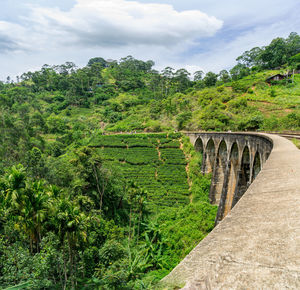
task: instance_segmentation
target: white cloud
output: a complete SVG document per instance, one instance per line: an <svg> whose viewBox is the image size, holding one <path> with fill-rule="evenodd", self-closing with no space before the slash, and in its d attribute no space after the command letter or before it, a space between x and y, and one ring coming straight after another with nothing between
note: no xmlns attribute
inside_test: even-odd
<svg viewBox="0 0 300 290"><path fill-rule="evenodd" d="M237 0L222 1L218 0L138 0L134 1L124 0L38 0L25 0L21 2L17 0L3 0L4 4L9 2L0 12L0 79L4 79L8 75L14 76L23 72L41 67L44 63L53 64L60 64L70 60L81 66L85 66L89 58L97 56L116 59L129 55L145 60L152 59L157 63L157 70L170 65L176 69L183 67L192 72L197 70L212 71L217 72L224 68L231 68L235 63L235 58L244 51L256 46L267 45L273 38L281 36L286 37L290 31L299 32L300 24L298 0L286 0L283 5L279 0L247 0L243 1ZM18 9L23 6L23 10L15 10L18 3Z"/></svg>
<svg viewBox="0 0 300 290"><path fill-rule="evenodd" d="M124 0L76 0L74 6L70 9L62 9L58 7L43 7L39 4L34 4L27 1L27 15L22 14L15 18L15 22L0 21L0 61L2 65L0 69L0 79L5 79L7 75L13 76L37 67L41 67L44 63L53 64L58 64L68 61L72 61L81 66L86 64L88 59L95 56L118 59L127 55L132 55L143 60L152 59L164 66L168 59L170 64L177 59L177 55L185 51L190 45L196 43L200 38L213 36L222 26L223 22L198 10L178 11L170 4L153 4Z"/></svg>
<svg viewBox="0 0 300 290"><path fill-rule="evenodd" d="M254 47L268 45L275 37L288 37L289 33L293 31L297 31L297 28L300 28L300 23L292 22L289 19L268 25L258 26L239 35L230 41L219 41L212 49L200 54L196 54L189 58L189 62L200 65L204 68L205 72L210 71L218 72L223 69L230 69L235 65L237 57L241 55L244 51L249 50Z"/></svg>
<svg viewBox="0 0 300 290"><path fill-rule="evenodd" d="M27 46L26 42L24 38L25 30L21 25L12 23L5 21L0 21L0 53L4 53L12 51L26 50Z"/></svg>
<svg viewBox="0 0 300 290"><path fill-rule="evenodd" d="M214 35L222 26L222 21L207 15L198 10L193 10L178 12L171 5L161 4L145 4L134 1L118 0L77 0L76 4L70 11L63 11L57 8L49 8L33 7L32 12L31 21L34 21L36 32L53 38L60 43L79 44L84 47L117 47L131 45L171 46L179 44L192 42L196 39Z"/></svg>

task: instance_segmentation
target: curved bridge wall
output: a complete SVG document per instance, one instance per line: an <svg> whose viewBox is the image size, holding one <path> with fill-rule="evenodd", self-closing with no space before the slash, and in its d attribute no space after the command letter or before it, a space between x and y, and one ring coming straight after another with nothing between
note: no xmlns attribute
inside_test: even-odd
<svg viewBox="0 0 300 290"><path fill-rule="evenodd" d="M218 211L216 219L216 224L223 219L243 195L259 173L263 165L270 155L273 145L270 139L254 134L232 133L187 133L196 150L203 153L202 167L201 169L202 173L212 173L212 181L209 195L211 203L219 205Z"/></svg>
<svg viewBox="0 0 300 290"><path fill-rule="evenodd" d="M241 166L245 144L249 150L249 158L244 157L255 172L255 155L260 154L262 163L265 161L261 171L235 206L204 240L167 276L162 281L167 285L185 287L182 289L300 289L300 170L300 151L287 139L275 135L261 134L216 134L201 133L197 134L190 134L191 141L197 146L202 142L205 159L211 156L215 156L215 160L205 161L208 169L212 161L221 165L224 159L227 160L226 168L233 166ZM213 152L227 152L226 154L220 154L219 161L216 161L216 155L209 155L207 149ZM268 151L272 146L269 142L273 143L273 148L267 160ZM229 165L230 156L235 156ZM202 141L196 142L200 136ZM211 139L214 139L214 149L212 143ZM234 165L235 160L240 162ZM227 147L226 151L224 145L224 141Z"/></svg>

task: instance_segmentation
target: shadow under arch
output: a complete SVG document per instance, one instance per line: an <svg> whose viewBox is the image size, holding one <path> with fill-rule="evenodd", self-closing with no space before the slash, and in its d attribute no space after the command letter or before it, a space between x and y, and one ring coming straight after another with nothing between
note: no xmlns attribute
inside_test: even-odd
<svg viewBox="0 0 300 290"><path fill-rule="evenodd" d="M223 213L222 214L222 219L229 213L232 207L232 204L236 189L237 185L238 174L239 154L238 146L236 142L232 145L230 152L230 156L229 165L228 172L229 170L228 176L227 191L226 196Z"/></svg>
<svg viewBox="0 0 300 290"><path fill-rule="evenodd" d="M203 153L204 149L204 147L202 139L199 137L196 141L194 146L196 151L202 153Z"/></svg>
<svg viewBox="0 0 300 290"><path fill-rule="evenodd" d="M203 174L204 173L210 173L212 172L215 158L215 144L213 140L214 139L209 139L208 143L207 143L203 160L204 160Z"/></svg>
<svg viewBox="0 0 300 290"><path fill-rule="evenodd" d="M248 188L250 184L250 178L251 174L250 169L250 152L248 147L247 144L244 148L241 161L240 170L239 169L238 174L237 186L236 188L234 197L231 208L233 208L235 204L236 204L246 191Z"/></svg>
<svg viewBox="0 0 300 290"><path fill-rule="evenodd" d="M257 151L254 158L252 174L252 180L251 182L255 181L254 180L257 176L261 170L262 169L261 160L260 154Z"/></svg>
<svg viewBox="0 0 300 290"><path fill-rule="evenodd" d="M220 143L217 154L215 163L214 170L213 178L211 186L210 195L211 202L215 204L219 204L221 197L224 182L225 178L225 174L227 159L228 155L226 142L223 139Z"/></svg>
<svg viewBox="0 0 300 290"><path fill-rule="evenodd" d="M205 162L203 162L205 157L204 156L204 145L202 140L199 136L194 145L195 151L200 153L201 157L201 172L203 175L205 168Z"/></svg>

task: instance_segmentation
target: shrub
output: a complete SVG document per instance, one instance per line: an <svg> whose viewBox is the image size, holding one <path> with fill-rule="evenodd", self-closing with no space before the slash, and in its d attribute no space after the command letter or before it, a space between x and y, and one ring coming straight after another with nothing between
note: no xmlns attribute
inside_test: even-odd
<svg viewBox="0 0 300 290"><path fill-rule="evenodd" d="M270 97L275 98L276 96L276 92L274 88L271 88L270 92L269 93Z"/></svg>
<svg viewBox="0 0 300 290"><path fill-rule="evenodd" d="M237 113L247 108L247 99L244 97L238 97L240 98L236 98L228 102L228 109L236 113Z"/></svg>
<svg viewBox="0 0 300 290"><path fill-rule="evenodd" d="M237 82L233 82L232 84L232 88L234 92L241 93L246 93L249 88L249 85L242 83L244 82L238 81Z"/></svg>
<svg viewBox="0 0 300 290"><path fill-rule="evenodd" d="M280 127L280 120L274 116L267 118L265 118L262 126L263 129L269 131L278 130Z"/></svg>
<svg viewBox="0 0 300 290"><path fill-rule="evenodd" d="M252 88L249 88L247 91L248 94L253 94L254 92Z"/></svg>
<svg viewBox="0 0 300 290"><path fill-rule="evenodd" d="M239 120L238 125L238 130L246 131L257 130L261 128L263 124L264 120L264 116L261 114L256 114L258 115L253 115Z"/></svg>

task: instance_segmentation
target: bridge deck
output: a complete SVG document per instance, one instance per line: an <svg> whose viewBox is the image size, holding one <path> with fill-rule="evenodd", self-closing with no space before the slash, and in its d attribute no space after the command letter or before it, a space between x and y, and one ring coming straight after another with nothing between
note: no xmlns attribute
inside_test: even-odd
<svg viewBox="0 0 300 290"><path fill-rule="evenodd" d="M300 151L287 139L274 135L262 134L273 140L273 149L269 158L258 176L238 203L218 226L162 281L168 284L182 286L186 284L185 289L300 289Z"/></svg>

